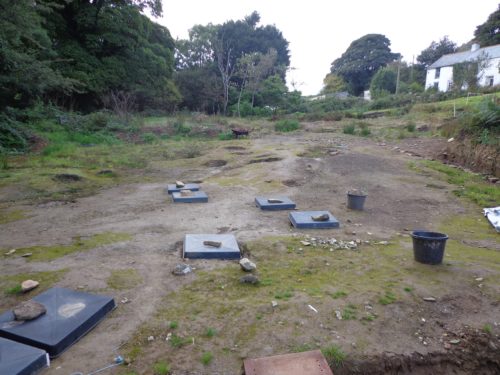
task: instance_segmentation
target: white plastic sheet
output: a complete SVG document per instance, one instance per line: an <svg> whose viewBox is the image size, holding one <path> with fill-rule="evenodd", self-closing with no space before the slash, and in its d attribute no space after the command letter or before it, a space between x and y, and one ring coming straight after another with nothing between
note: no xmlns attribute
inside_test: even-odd
<svg viewBox="0 0 500 375"><path fill-rule="evenodd" d="M483 211L485 216L493 226L496 230L496 231L500 233L500 205L499 207L491 208L484 208Z"/></svg>

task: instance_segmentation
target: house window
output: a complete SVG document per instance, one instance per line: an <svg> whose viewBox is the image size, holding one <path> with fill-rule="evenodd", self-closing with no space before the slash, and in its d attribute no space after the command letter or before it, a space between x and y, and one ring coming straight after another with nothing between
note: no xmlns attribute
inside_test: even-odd
<svg viewBox="0 0 500 375"><path fill-rule="evenodd" d="M452 81L448 81L447 90L451 90L453 87L453 83Z"/></svg>
<svg viewBox="0 0 500 375"><path fill-rule="evenodd" d="M439 87L439 83L438 82L434 82L433 87L433 88L437 90Z"/></svg>
<svg viewBox="0 0 500 375"><path fill-rule="evenodd" d="M486 85L489 86L493 86L494 84L494 77L492 76L486 76Z"/></svg>
<svg viewBox="0 0 500 375"><path fill-rule="evenodd" d="M438 79L440 76L440 68L436 68L435 71L435 79Z"/></svg>

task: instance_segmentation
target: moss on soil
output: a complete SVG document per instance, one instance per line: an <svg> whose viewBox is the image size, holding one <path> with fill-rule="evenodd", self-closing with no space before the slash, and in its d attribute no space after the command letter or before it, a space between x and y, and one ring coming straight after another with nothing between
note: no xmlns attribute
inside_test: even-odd
<svg viewBox="0 0 500 375"><path fill-rule="evenodd" d="M130 268L126 269L113 270L107 280L107 283L109 287L114 289L121 290L131 289L143 282L143 279L139 273L134 269Z"/></svg>
<svg viewBox="0 0 500 375"><path fill-rule="evenodd" d="M4 210L0 211L0 224L4 224L7 223L24 219L29 217L24 210L17 209L15 210Z"/></svg>
<svg viewBox="0 0 500 375"><path fill-rule="evenodd" d="M24 294L14 292L17 291L16 290L20 292L20 284L24 281L29 279L38 281L40 284L37 288L32 291L39 293L49 288L54 284L60 280L68 271L68 269L60 269L62 270L50 271L37 272L25 273L21 273L13 275L8 275L0 276L0 288L5 294L12 295L18 295L20 296Z"/></svg>

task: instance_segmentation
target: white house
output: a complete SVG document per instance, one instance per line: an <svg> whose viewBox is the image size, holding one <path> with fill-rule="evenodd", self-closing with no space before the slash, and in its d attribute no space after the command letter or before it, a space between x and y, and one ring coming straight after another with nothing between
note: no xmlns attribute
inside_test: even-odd
<svg viewBox="0 0 500 375"><path fill-rule="evenodd" d="M426 82L425 87L428 88L434 87L441 91L447 91L453 86L453 65L465 62L477 61L479 59L488 58L487 67L478 73L478 84L482 87L500 85L500 44L493 46L483 48L479 48L479 44L473 44L470 51L461 52L444 55L427 68Z"/></svg>

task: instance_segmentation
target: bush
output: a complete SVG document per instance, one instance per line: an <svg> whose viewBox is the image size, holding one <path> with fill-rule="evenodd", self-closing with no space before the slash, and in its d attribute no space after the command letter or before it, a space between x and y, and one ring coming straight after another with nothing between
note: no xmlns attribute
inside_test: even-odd
<svg viewBox="0 0 500 375"><path fill-rule="evenodd" d="M363 127L360 132L360 135L363 136L369 136L371 133L370 129L367 127Z"/></svg>
<svg viewBox="0 0 500 375"><path fill-rule="evenodd" d="M408 132L414 132L416 130L416 126L413 122L409 122L411 123L408 123L405 127Z"/></svg>
<svg viewBox="0 0 500 375"><path fill-rule="evenodd" d="M182 119L178 119L174 121L172 125L175 133L177 135L185 136L189 134L191 132L191 128L190 127L185 125L183 120Z"/></svg>
<svg viewBox="0 0 500 375"><path fill-rule="evenodd" d="M275 125L275 130L279 132L290 132L299 129L300 125L298 120L292 119L282 119L284 120L279 120Z"/></svg>
<svg viewBox="0 0 500 375"><path fill-rule="evenodd" d="M343 133L346 134L354 135L355 133L355 124L348 124L343 127Z"/></svg>
<svg viewBox="0 0 500 375"><path fill-rule="evenodd" d="M19 152L26 151L28 147L28 140L31 134L27 129L25 125L19 122L5 114L0 114L0 152L13 152L11 151Z"/></svg>
<svg viewBox="0 0 500 375"><path fill-rule="evenodd" d="M142 133L141 139L142 137L143 142L149 144L153 143L158 139L156 135L154 133L148 132L143 134Z"/></svg>
<svg viewBox="0 0 500 375"><path fill-rule="evenodd" d="M230 140L234 139L232 132L223 132L218 134L218 139L222 141L226 140Z"/></svg>
<svg viewBox="0 0 500 375"><path fill-rule="evenodd" d="M80 127L82 130L92 132L103 130L106 128L110 120L110 114L105 112L95 112L84 116L81 118Z"/></svg>

